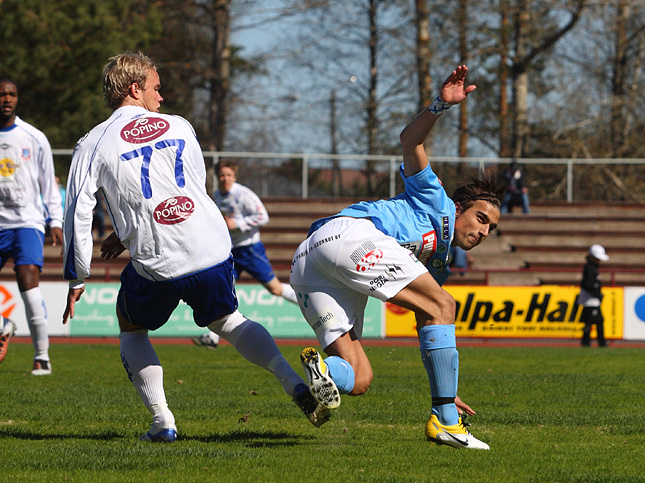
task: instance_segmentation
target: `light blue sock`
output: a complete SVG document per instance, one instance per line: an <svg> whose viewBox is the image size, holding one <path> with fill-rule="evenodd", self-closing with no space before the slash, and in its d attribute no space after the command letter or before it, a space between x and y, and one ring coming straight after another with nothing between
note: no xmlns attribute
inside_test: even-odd
<svg viewBox="0 0 645 483"><path fill-rule="evenodd" d="M331 356L323 360L328 366L330 373L330 375L341 394L347 394L353 389L355 381L355 374L351 365L346 361L340 357L336 356Z"/></svg>
<svg viewBox="0 0 645 483"><path fill-rule="evenodd" d="M421 358L428 375L432 398L432 413L436 415L440 422L445 425L453 425L458 423L459 416L454 401L457 393L459 360L456 348L455 324L449 325L432 325L422 327L419 331Z"/></svg>

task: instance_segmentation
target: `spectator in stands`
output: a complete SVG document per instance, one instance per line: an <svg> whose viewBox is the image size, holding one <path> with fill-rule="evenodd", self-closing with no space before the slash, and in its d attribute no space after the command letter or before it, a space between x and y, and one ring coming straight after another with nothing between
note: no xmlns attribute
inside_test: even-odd
<svg viewBox="0 0 645 483"><path fill-rule="evenodd" d="M295 293L289 284L281 282L274 273L270 262L266 255L266 249L260 238L260 228L268 223L269 217L266 209L259 197L249 188L237 182L238 165L231 161L220 161L216 166L216 173L218 181L218 189L213 193L213 198L224 217L231 236L233 247L232 251L235 268L235 279L239 279L242 272L247 271L252 277L263 285L273 295L283 297L288 301L297 304ZM195 344L215 348L219 342L219 338L214 332L210 331L200 336L192 339Z"/></svg>
<svg viewBox="0 0 645 483"><path fill-rule="evenodd" d="M174 442L177 437L174 415L168 407L163 384L163 369L149 338L148 332L162 327L182 300L192 307L195 324L208 327L226 339L244 358L274 375L288 394L314 425L318 426L329 420L329 410L316 402L306 384L285 359L269 333L263 326L245 317L237 310L230 239L224 219L205 189L205 170L202 152L191 124L183 118L159 113L161 101L159 76L152 60L141 53L125 53L111 58L103 70L103 90L106 101L114 111L108 120L99 124L77 143L70 167L65 210L65 278L70 281L63 323L74 316L75 304L84 293L84 281L90 274L93 243L91 225L97 191L103 191L114 231L101 245L101 255L107 259L114 258L128 248L131 262L123 269L117 303L121 360L130 380L153 417L151 428L139 439L154 442Z"/></svg>
<svg viewBox="0 0 645 483"><path fill-rule="evenodd" d="M405 185L405 192L389 200L363 201L349 206L336 215L313 222L306 241L301 243L293 258L290 282L297 295L300 308L328 357L323 360L316 349L309 347L302 350L301 359L310 384L323 377L331 384L323 394L312 391L321 401L338 393L360 395L367 391L373 379L372 367L361 343L365 307L370 296L415 312L422 362L427 373L432 397L431 416L425 428L425 436L431 441L460 448L489 450L488 444L477 439L467 430L460 413L474 414L457 396L459 356L456 347L455 324L455 300L441 286L450 274L449 264L452 248L456 246L469 250L480 244L497 227L504 190L503 180L488 171L463 181L450 198L430 165L423 143L441 115L453 105L461 103L477 87L465 85L467 66L459 66L445 79L438 96L429 107L420 113L405 127L400 136L403 158L400 173Z"/></svg>
<svg viewBox="0 0 645 483"><path fill-rule="evenodd" d="M524 171L520 165L514 160L504 171L504 177L507 183L506 194L503 201L501 209L501 213L511 213L514 206L521 206L524 214L530 213L528 188L526 184Z"/></svg>
<svg viewBox="0 0 645 483"><path fill-rule="evenodd" d="M16 84L10 78L0 78L0 144L2 148L2 165L0 171L0 268L12 257L20 294L25 306L26 316L35 352L31 375L50 375L52 371L48 350L49 344L46 309L39 285L40 272L43 264L46 224L49 228L53 246L63 243L62 221L63 215L60 192L55 178L53 158L49 142L43 133L17 116L18 92ZM9 342L15 330L14 322L0 316L0 362L5 357Z"/></svg>
<svg viewBox="0 0 645 483"><path fill-rule="evenodd" d="M580 288L578 303L583 306L581 317L581 321L585 324L583 328L583 333L581 342L583 346L590 347L591 339L591 332L592 326L596 325L598 346L604 348L607 344L604 335L604 319L601 308L601 303L603 296L602 291L602 287L599 275L599 268L600 262L609 260L609 256L607 255L603 246L595 244L590 247L583 270L583 275Z"/></svg>

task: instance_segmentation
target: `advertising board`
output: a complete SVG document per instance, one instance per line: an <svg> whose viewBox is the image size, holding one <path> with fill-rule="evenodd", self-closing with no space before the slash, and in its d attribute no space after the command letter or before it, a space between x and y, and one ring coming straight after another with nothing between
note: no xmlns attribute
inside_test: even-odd
<svg viewBox="0 0 645 483"><path fill-rule="evenodd" d="M580 321L581 307L575 303L580 288L573 286L540 286L536 287L484 286L450 286L445 288L456 300L456 336L461 337L490 337L581 338L583 325ZM623 335L623 289L615 287L603 288L604 297L601 306L605 319L605 336L609 339L621 339ZM416 337L416 323L412 312L388 304L386 311L386 337ZM594 328L591 335L596 337Z"/></svg>

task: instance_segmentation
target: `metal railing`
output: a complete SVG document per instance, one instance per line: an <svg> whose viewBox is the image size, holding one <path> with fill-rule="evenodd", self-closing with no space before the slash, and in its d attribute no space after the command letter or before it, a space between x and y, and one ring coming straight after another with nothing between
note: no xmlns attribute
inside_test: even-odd
<svg viewBox="0 0 645 483"><path fill-rule="evenodd" d="M377 155L306 153L236 152L204 151L207 167L212 168L221 159L235 160L240 166L239 180L258 193L259 197L295 197L305 199L313 197L393 197L403 188L398 173L402 157L398 155ZM611 182L618 186L625 185L625 179L632 180L636 178L645 179L645 158L633 158L615 159L609 158L579 159L527 158L515 160L527 169L528 184L531 188L536 187L532 199L546 199L542 193L547 193L554 199L558 196L569 204L575 201L594 201L587 199L576 199L576 192L590 180L582 169L586 167L636 167L637 173L632 171L624 173L624 179L611 173L607 174ZM434 156L429 159L434 170L449 188L453 178L491 167L508 165L513 159L509 158L459 157ZM642 191L624 187L631 197L628 201L645 202L645 186ZM530 170L556 165L560 170L549 171L549 180L536 171L532 180ZM53 149L55 156L71 156L73 149ZM375 187L371 194L360 190L369 183L368 175ZM209 183L211 187L217 186L215 176L211 168ZM537 190L542 184L544 189Z"/></svg>

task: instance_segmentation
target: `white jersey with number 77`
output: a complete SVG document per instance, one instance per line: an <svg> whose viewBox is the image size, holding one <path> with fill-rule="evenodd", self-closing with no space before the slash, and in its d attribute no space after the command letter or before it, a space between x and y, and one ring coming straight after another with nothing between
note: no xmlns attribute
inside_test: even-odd
<svg viewBox="0 0 645 483"><path fill-rule="evenodd" d="M78 142L74 151L67 187L64 231L65 237L65 279L82 281L89 276L93 245L92 230L92 211L96 202L95 194L99 190L103 191L114 229L122 244L129 250L132 263L141 276L154 281L171 280L212 267L227 259L232 248L226 224L217 207L206 191L205 182L206 173L203 155L192 126L184 118L149 111L141 107L125 106L114 111L110 118L97 126Z"/></svg>

